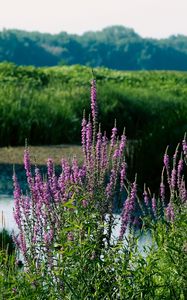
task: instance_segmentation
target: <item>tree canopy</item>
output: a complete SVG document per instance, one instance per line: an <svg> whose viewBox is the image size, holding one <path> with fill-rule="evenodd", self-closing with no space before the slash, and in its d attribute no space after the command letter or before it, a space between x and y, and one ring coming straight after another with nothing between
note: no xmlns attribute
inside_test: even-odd
<svg viewBox="0 0 187 300"><path fill-rule="evenodd" d="M121 26L111 26L95 32L87 32L82 35L75 35L64 32L54 35L46 33L19 31L21 30L4 30L0 32L0 61L9 61L21 65L48 66L81 64L93 67L105 66L105 67L122 70L187 70L187 37L182 35L172 36L167 39L161 39L159 40L147 38L143 38L137 34L134 30Z"/></svg>

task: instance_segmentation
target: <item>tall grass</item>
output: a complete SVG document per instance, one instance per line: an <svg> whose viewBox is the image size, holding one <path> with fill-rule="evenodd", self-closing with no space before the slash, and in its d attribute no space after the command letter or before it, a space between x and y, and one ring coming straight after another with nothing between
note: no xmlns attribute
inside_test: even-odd
<svg viewBox="0 0 187 300"><path fill-rule="evenodd" d="M187 129L186 120L187 106L186 73L174 72L121 72L98 68L96 72L97 81L99 85L98 89L99 123L102 119L102 128L109 133L114 125L114 115L117 120L118 131L121 135L125 126L129 138L134 146L134 156L130 166L132 172L131 177L132 181L135 173L141 173L138 180L141 185L146 182L154 188L158 186L160 170L159 163L161 155L168 144L174 148ZM33 145L37 145L67 143L80 143L79 138L80 125L83 109L89 110L88 98L89 94L88 80L90 76L90 68L78 66L49 68L20 67L10 64L0 64L0 141L1 145L24 145L25 137Z"/></svg>

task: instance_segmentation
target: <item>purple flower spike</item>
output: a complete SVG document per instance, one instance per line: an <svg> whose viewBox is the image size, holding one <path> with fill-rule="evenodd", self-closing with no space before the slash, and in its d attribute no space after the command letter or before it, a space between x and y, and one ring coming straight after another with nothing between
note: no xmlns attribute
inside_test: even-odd
<svg viewBox="0 0 187 300"><path fill-rule="evenodd" d="M183 180L182 180L180 185L179 192L180 197L182 201L182 203L183 203L187 202L187 190L185 185L185 181Z"/></svg>
<svg viewBox="0 0 187 300"><path fill-rule="evenodd" d="M92 80L91 81L91 108L93 121L95 122L97 117L97 109L96 94L96 80L94 79Z"/></svg>
<svg viewBox="0 0 187 300"><path fill-rule="evenodd" d="M27 177L30 172L31 167L30 162L30 157L28 149L26 148L24 152L24 165L26 172Z"/></svg>
<svg viewBox="0 0 187 300"><path fill-rule="evenodd" d="M61 161L62 170L63 174L61 178L61 180L64 180L64 182L61 182L62 186L63 186L65 181L65 183L68 182L70 179L70 166L67 160L63 159Z"/></svg>
<svg viewBox="0 0 187 300"><path fill-rule="evenodd" d="M86 150L87 158L89 161L90 157L92 144L92 125L90 121L89 121L86 127Z"/></svg>
<svg viewBox="0 0 187 300"><path fill-rule="evenodd" d="M20 248L24 256L26 256L27 247L24 234L23 235L23 231L21 231L19 235L19 242Z"/></svg>
<svg viewBox="0 0 187 300"><path fill-rule="evenodd" d="M79 170L78 163L76 158L74 158L72 164L73 179L74 183L76 183L76 185L79 181Z"/></svg>
<svg viewBox="0 0 187 300"><path fill-rule="evenodd" d="M44 233L44 242L47 244L45 245L50 245L54 237L54 233L53 229L50 229L48 232Z"/></svg>
<svg viewBox="0 0 187 300"><path fill-rule="evenodd" d="M26 148L24 152L24 166L26 171L27 181L29 185L29 186L31 189L32 191L33 186L33 182L32 178L31 169L30 157L28 148Z"/></svg>
<svg viewBox="0 0 187 300"><path fill-rule="evenodd" d="M121 216L121 225L119 237L119 240L122 240L127 228L127 225L130 223L133 211L134 211L136 195L137 191L137 186L136 181L135 181L132 186L131 193L130 191L130 196L128 197L124 203L124 204Z"/></svg>
<svg viewBox="0 0 187 300"><path fill-rule="evenodd" d="M85 118L83 115L82 126L81 134L82 140L82 147L84 155L86 154L86 127L87 123Z"/></svg>
<svg viewBox="0 0 187 300"><path fill-rule="evenodd" d="M164 160L163 158L164 165L166 168L167 171L169 168L169 157L167 153L164 154Z"/></svg>
<svg viewBox="0 0 187 300"><path fill-rule="evenodd" d="M157 206L156 203L156 199L154 195L153 194L152 203L152 210L155 217L157 216L157 208L156 210Z"/></svg>
<svg viewBox="0 0 187 300"><path fill-rule="evenodd" d="M161 182L160 187L160 193L161 199L164 205L165 193L165 186L163 182Z"/></svg>
<svg viewBox="0 0 187 300"><path fill-rule="evenodd" d="M182 146L184 155L186 156L187 154L187 146L186 137L186 133L182 142Z"/></svg>
<svg viewBox="0 0 187 300"><path fill-rule="evenodd" d="M102 139L102 135L100 129L97 135L96 151L96 154L98 166L100 166L101 158L101 153Z"/></svg>
<svg viewBox="0 0 187 300"><path fill-rule="evenodd" d="M16 175L14 173L13 177L14 191L14 203L15 209L14 214L14 218L19 229L21 228L21 202L20 204L21 196L21 192L20 187L18 183Z"/></svg>
<svg viewBox="0 0 187 300"><path fill-rule="evenodd" d="M171 188L174 190L176 186L176 179L177 173L175 168L173 168L171 175Z"/></svg>
<svg viewBox="0 0 187 300"><path fill-rule="evenodd" d="M40 172L38 168L35 168L35 187L36 193L42 197L43 195L43 185L42 178Z"/></svg>
<svg viewBox="0 0 187 300"><path fill-rule="evenodd" d="M23 200L23 211L26 218L29 218L29 216L31 212L31 199L27 196L25 196Z"/></svg>
<svg viewBox="0 0 187 300"><path fill-rule="evenodd" d="M116 159L119 157L120 157L119 152L119 150L117 148L114 153L113 158Z"/></svg>
<svg viewBox="0 0 187 300"><path fill-rule="evenodd" d="M170 201L166 209L166 216L167 220L173 222L175 217L174 213L174 209L172 204Z"/></svg>
<svg viewBox="0 0 187 300"><path fill-rule="evenodd" d="M117 131L116 124L115 124L113 129L112 130L111 141L110 142L111 148L113 148L116 142Z"/></svg>
<svg viewBox="0 0 187 300"><path fill-rule="evenodd" d="M177 170L177 187L180 188L181 178L182 177L183 165L184 163L182 159L180 159L178 163Z"/></svg>
<svg viewBox="0 0 187 300"><path fill-rule="evenodd" d="M149 206L149 197L147 192L144 186L144 191L143 195L144 199L144 202L146 206Z"/></svg>
<svg viewBox="0 0 187 300"><path fill-rule="evenodd" d="M124 149L126 145L126 137L124 133L121 137L119 149L119 156L121 157L123 155Z"/></svg>
<svg viewBox="0 0 187 300"><path fill-rule="evenodd" d="M108 200L112 195L115 183L115 177L116 179L115 174L115 170L113 169L111 170L110 179L106 187L106 191L105 189L107 198Z"/></svg>
<svg viewBox="0 0 187 300"><path fill-rule="evenodd" d="M120 191L122 191L124 186L124 182L126 175L126 164L124 160L121 165L120 178Z"/></svg>
<svg viewBox="0 0 187 300"><path fill-rule="evenodd" d="M108 158L107 157L107 147L108 141L106 136L106 132L105 132L103 137L102 140L102 146L101 161L101 168L105 168L107 165Z"/></svg>

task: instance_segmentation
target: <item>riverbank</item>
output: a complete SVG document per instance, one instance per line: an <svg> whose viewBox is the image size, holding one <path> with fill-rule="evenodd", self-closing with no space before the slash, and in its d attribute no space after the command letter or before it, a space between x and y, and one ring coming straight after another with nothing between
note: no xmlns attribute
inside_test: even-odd
<svg viewBox="0 0 187 300"><path fill-rule="evenodd" d="M23 165L23 159L24 151L25 147L0 147L0 194L13 195L13 185L12 181L13 169L14 167L19 180L22 184L22 189L25 189L25 185L26 181L25 172ZM31 157L31 162L33 166L36 165L40 166L42 173L45 174L46 172L46 162L49 157L53 159L58 171L60 168L62 158L70 159L75 155L79 161L82 158L81 147L77 145L55 145L53 146L29 146Z"/></svg>

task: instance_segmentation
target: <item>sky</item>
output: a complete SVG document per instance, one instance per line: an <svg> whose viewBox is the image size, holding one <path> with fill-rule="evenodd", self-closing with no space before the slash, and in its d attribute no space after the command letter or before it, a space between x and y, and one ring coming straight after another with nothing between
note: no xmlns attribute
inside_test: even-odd
<svg viewBox="0 0 187 300"><path fill-rule="evenodd" d="M69 33L74 33L81 34L87 31L94 30L100 30L108 26L115 25L123 25L132 28L143 37L163 38L175 34L182 34L187 35L187 0L0 0L0 30L4 29L21 29L31 31L36 31L54 33L58 33L65 30Z"/></svg>

